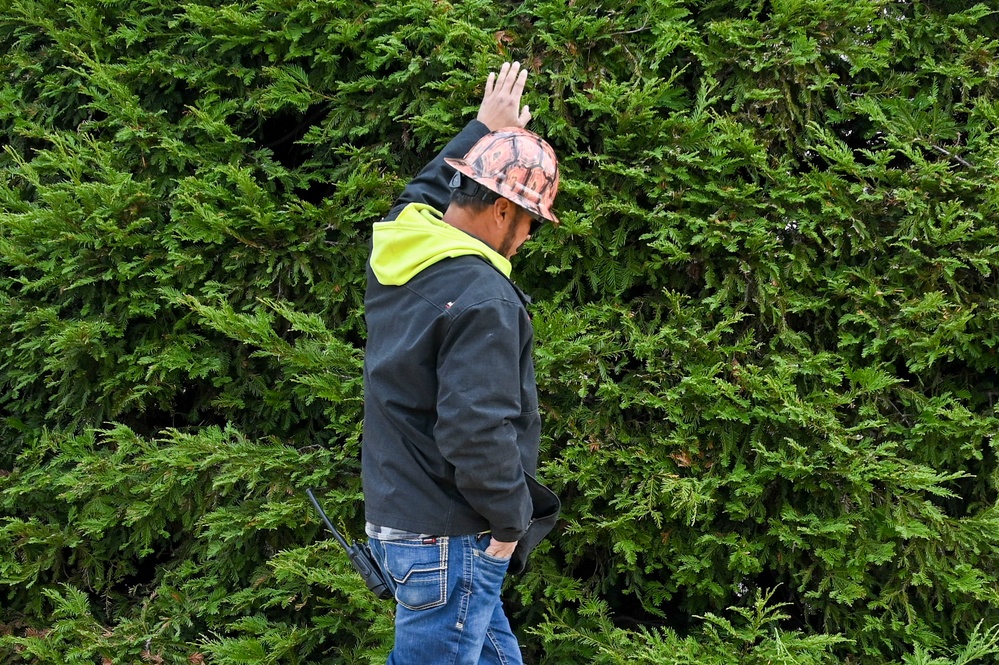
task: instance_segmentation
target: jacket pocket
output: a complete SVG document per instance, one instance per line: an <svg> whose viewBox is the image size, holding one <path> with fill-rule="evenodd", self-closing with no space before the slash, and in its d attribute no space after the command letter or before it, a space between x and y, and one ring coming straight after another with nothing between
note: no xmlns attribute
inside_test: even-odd
<svg viewBox="0 0 999 665"><path fill-rule="evenodd" d="M396 584L395 597L398 603L408 609L416 611L442 606L447 603L447 578L448 538L439 536L434 544L416 540L384 541L385 561L386 570Z"/></svg>

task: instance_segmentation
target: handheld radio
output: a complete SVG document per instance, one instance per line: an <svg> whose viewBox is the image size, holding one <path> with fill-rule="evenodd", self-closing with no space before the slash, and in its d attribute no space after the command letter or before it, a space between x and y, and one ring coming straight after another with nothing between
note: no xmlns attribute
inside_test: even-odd
<svg viewBox="0 0 999 665"><path fill-rule="evenodd" d="M356 542L351 546L333 525L310 488L306 492L313 505L327 528L345 551L353 567L361 576L370 590L380 599L385 600L391 599L395 596L384 578L380 567L375 560L366 544Z"/></svg>

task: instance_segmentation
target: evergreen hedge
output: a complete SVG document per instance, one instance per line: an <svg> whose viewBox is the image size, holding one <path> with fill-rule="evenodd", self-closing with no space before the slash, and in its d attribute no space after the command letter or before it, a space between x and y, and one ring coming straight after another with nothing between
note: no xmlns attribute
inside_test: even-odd
<svg viewBox="0 0 999 665"><path fill-rule="evenodd" d="M486 72L517 58L533 71L526 102L562 160L561 228L546 228L515 260L515 276L535 298L536 355L543 412L542 475L564 497L564 518L525 576L510 580L506 596L529 663L853 663L923 665L996 662L999 657L999 370L999 12L959 0L397 0L241 0L2 0L0 15L0 659L9 663L377 663L392 645L391 606L371 598L312 516L303 490L315 486L335 520L354 538L363 536L358 464L364 336L362 298L369 229L422 164L475 113Z"/></svg>

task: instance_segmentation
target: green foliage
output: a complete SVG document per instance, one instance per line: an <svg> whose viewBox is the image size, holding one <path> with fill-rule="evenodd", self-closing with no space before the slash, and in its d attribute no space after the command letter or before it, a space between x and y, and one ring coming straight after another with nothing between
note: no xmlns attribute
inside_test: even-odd
<svg viewBox="0 0 999 665"><path fill-rule="evenodd" d="M984 2L625 0L436 1L254 0L229 4L162 0L9 0L0 4L0 533L0 659L12 663L378 663L392 645L392 608L371 598L312 516L303 489L318 488L332 517L355 539L362 534L359 457L364 271L370 225L385 213L407 179L474 114L486 72L513 57L533 71L526 102L562 160L561 227L544 229L516 258L515 276L535 298L536 357L544 419L542 473L564 499L564 519L506 598L530 663L842 663L953 665L999 659L999 407L999 178L999 15Z"/></svg>
<svg viewBox="0 0 999 665"><path fill-rule="evenodd" d="M569 644L564 662L586 662L605 665L678 665L682 664L723 665L730 663L763 664L780 663L801 665L837 662L829 651L830 647L846 642L843 638L820 635L806 636L782 630L778 624L789 617L770 603L772 594L765 596L758 594L751 606L731 608L734 620L708 613L704 618L703 627L697 636L681 638L671 629L627 631L615 625L604 602L590 599L580 604L577 621L563 619L546 622L536 632L549 644ZM996 646L993 639L986 649Z"/></svg>

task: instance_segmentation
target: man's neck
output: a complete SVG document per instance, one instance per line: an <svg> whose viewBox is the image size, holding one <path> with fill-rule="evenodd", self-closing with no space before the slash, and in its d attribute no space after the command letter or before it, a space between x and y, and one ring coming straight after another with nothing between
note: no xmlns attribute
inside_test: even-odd
<svg viewBox="0 0 999 665"><path fill-rule="evenodd" d="M488 239L488 229L483 222L474 215L454 206L449 206L443 217L443 221L485 244L496 252L499 245L492 242Z"/></svg>

